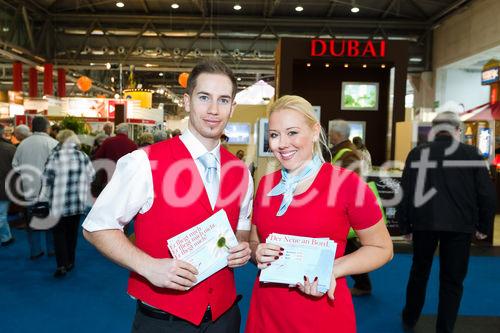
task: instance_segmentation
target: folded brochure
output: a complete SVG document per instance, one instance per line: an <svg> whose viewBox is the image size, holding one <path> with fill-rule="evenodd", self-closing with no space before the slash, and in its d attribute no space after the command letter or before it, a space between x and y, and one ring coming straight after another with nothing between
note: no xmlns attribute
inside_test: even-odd
<svg viewBox="0 0 500 333"><path fill-rule="evenodd" d="M329 289L331 280L337 244L333 241L327 238L315 238L303 237L283 234L271 233L266 240L266 243L278 245L284 249L283 254L269 266L262 270L260 274L260 282L277 283L290 285L294 285L299 282L303 284L305 275L311 283L318 276L318 291L324 293Z"/></svg>
<svg viewBox="0 0 500 333"><path fill-rule="evenodd" d="M169 239L167 244L173 258L187 262L194 266L198 271L197 280L196 285L221 269L228 265L227 257L229 248L236 246L238 242L229 222L226 212L222 209L204 221L197 225Z"/></svg>

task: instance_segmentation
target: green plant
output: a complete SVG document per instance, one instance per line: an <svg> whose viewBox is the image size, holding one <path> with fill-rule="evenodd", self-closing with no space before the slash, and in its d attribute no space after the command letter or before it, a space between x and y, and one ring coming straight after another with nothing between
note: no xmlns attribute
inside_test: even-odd
<svg viewBox="0 0 500 333"><path fill-rule="evenodd" d="M84 120L80 118L72 116L67 116L61 121L60 125L62 129L67 129L71 130L77 134L88 134L88 129Z"/></svg>

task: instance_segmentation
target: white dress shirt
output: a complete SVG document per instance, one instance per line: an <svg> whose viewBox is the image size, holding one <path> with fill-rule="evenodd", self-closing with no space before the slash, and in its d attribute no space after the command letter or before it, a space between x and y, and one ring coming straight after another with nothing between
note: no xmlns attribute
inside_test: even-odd
<svg viewBox="0 0 500 333"><path fill-rule="evenodd" d="M112 229L121 229L132 220L137 213L146 213L152 206L154 199L153 180L148 156L143 150L139 149L122 157L117 163L116 169L111 180L97 199L83 224L83 228L89 232ZM187 129L180 137L193 159L204 183L205 179L204 175L205 169L198 158L208 152L201 142ZM250 230L250 217L253 200L253 180L249 172L248 188L241 206L238 223L237 230ZM220 180L220 144L210 152L216 156L218 165L217 172ZM215 203L210 202L213 209Z"/></svg>

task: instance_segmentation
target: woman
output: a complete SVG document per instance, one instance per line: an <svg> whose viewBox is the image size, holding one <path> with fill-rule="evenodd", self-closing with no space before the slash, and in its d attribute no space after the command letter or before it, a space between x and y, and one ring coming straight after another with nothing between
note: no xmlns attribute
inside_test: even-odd
<svg viewBox="0 0 500 333"><path fill-rule="evenodd" d="M61 130L56 137L59 143L48 158L43 175L42 188L39 201L49 202L51 216L60 217L59 221L53 229L55 252L57 267L54 277L62 277L74 267L78 229L81 215L85 212L89 195L90 184L94 175L92 164L86 154L79 150L80 143L78 138L72 130Z"/></svg>
<svg viewBox="0 0 500 333"><path fill-rule="evenodd" d="M372 166L371 155L363 142L362 138L358 136L357 136L353 138L353 143L361 154L362 162L362 174L364 175L369 172L372 168Z"/></svg>
<svg viewBox="0 0 500 333"><path fill-rule="evenodd" d="M265 269L283 254L283 249L276 245L263 243L271 232L318 238L330 238L338 244L330 287L326 295L317 291L318 279L297 281L297 285L260 284L257 278L254 286L246 332L250 333L265 332L340 332L347 333L356 331L354 311L350 294L344 277L374 270L392 259L392 243L382 219L381 211L373 194L366 185L355 173L323 162L320 145L326 145L325 136L309 102L299 96L283 96L270 107L269 126L269 146L283 169L263 177L256 194L250 242L252 257L260 269ZM343 257L348 231L351 226L355 229L362 245L361 249Z"/></svg>

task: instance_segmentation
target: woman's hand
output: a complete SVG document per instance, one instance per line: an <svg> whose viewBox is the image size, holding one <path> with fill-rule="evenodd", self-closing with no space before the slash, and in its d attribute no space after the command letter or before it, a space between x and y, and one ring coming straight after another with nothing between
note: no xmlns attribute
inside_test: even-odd
<svg viewBox="0 0 500 333"><path fill-rule="evenodd" d="M315 297L321 297L325 294L323 293L322 293L317 290L318 283L318 279L319 278L315 277L311 284L307 276L304 276L304 283L297 283L297 288L302 292L307 295Z"/></svg>
<svg viewBox="0 0 500 333"><path fill-rule="evenodd" d="M284 249L277 245L265 243L260 243L257 247L255 254L255 258L257 263L257 267L260 269L264 269L271 265L271 263L279 259L283 254Z"/></svg>

